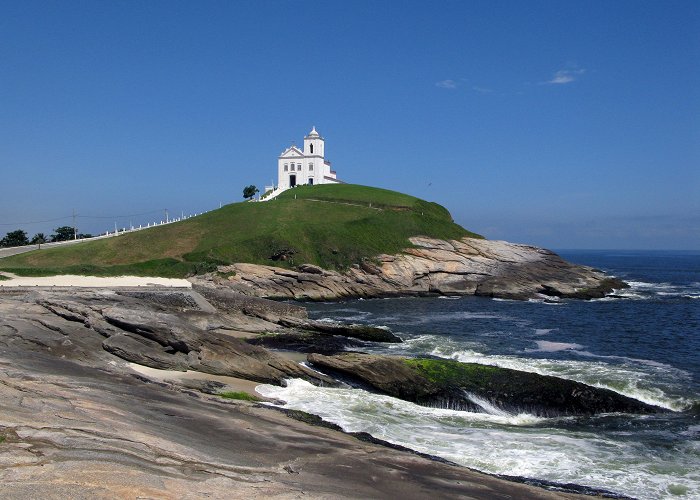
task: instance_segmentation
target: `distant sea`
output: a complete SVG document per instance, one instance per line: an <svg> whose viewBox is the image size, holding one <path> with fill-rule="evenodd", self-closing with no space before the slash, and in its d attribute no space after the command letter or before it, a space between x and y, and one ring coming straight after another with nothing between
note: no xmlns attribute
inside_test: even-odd
<svg viewBox="0 0 700 500"><path fill-rule="evenodd" d="M566 378L611 390L673 411L667 414L646 416L614 414L591 417L540 418L526 413L508 413L484 403L483 414L425 407L358 389L335 389L315 387L301 380L290 381L288 387L260 386L261 393L286 401L289 408L307 410L350 431L366 431L373 436L486 472L588 486L638 498L700 498L700 252L602 251L559 251L566 260L599 268L628 282L632 287L618 292L617 297L590 301L524 302L474 297L382 299L308 305L310 316L320 319L386 326L403 338L405 343L386 346L366 345L367 352L403 355L430 355L470 362L476 362Z"/></svg>

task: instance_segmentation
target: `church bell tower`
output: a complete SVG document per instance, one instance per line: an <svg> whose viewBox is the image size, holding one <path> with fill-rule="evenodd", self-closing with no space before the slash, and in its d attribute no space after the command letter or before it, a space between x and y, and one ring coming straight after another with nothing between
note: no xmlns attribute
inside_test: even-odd
<svg viewBox="0 0 700 500"><path fill-rule="evenodd" d="M319 134L316 130L314 125L311 131L304 139L304 152L303 150L305 156L317 156L324 157L324 140Z"/></svg>

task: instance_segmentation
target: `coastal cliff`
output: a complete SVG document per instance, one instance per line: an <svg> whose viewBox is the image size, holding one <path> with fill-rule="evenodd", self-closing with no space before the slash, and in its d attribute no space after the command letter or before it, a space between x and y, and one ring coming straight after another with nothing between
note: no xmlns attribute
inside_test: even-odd
<svg viewBox="0 0 700 500"><path fill-rule="evenodd" d="M245 295L269 298L311 300L333 300L349 298L439 294L446 295L472 295L513 299L600 298L626 284L588 267L568 263L553 252L532 246L489 240L458 225L445 207L398 192L358 185L321 185L297 187L266 203L235 203L193 218L108 239L83 243L69 248L36 251L0 260L0 269L22 276L73 274L104 276L132 275L189 278L195 283L223 285Z"/></svg>
<svg viewBox="0 0 700 500"><path fill-rule="evenodd" d="M419 236L409 238L412 247L393 255L382 254L352 266L345 272L327 270L315 265L304 264L293 270L273 266L239 263L219 268L219 273L208 274L203 280L226 286L239 293L266 298L312 300L329 300L407 295L472 295L522 300L533 299L570 298L587 299L603 297L613 291L627 286L624 282L592 268L569 263L553 252L533 246L466 237L458 240L445 240ZM196 278L194 282L201 282L203 278Z"/></svg>

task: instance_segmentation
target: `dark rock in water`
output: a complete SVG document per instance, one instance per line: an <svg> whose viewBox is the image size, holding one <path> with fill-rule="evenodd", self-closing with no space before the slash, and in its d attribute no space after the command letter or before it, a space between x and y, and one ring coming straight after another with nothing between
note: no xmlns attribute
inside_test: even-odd
<svg viewBox="0 0 700 500"><path fill-rule="evenodd" d="M299 321L293 318L282 318L277 323L283 326L300 329L330 335L336 335L368 341L376 342L399 343L403 341L400 338L392 333L389 329L359 324L350 324L334 323L322 321L306 320Z"/></svg>
<svg viewBox="0 0 700 500"><path fill-rule="evenodd" d="M427 406L439 406L463 410L489 412L489 408L483 408L484 402L510 413L524 412L547 417L566 415L591 415L605 413L655 413L667 411L662 408L647 404L611 391L564 379L491 366L440 359L412 359L355 353L345 353L332 356L310 354L307 359L317 367L353 377L374 388L393 396Z"/></svg>
<svg viewBox="0 0 700 500"><path fill-rule="evenodd" d="M426 401L439 393L441 389L407 365L404 358L349 352L331 356L327 356L319 354L309 354L306 359L316 367L356 379L380 391L402 399L415 402Z"/></svg>
<svg viewBox="0 0 700 500"><path fill-rule="evenodd" d="M307 353L311 353L332 354L344 351L349 348L354 348L362 346L364 342L346 337L335 335L331 335L309 332L299 332L297 333L284 333L259 335L246 341L251 344L273 349L277 349Z"/></svg>
<svg viewBox="0 0 700 500"><path fill-rule="evenodd" d="M364 346L366 341L396 343L402 340L386 329L362 325L350 325L304 320L300 321L293 318L280 318L277 323L293 330L282 333L266 334L248 340L249 344L270 348L288 350L306 353L332 354L344 351L349 348Z"/></svg>
<svg viewBox="0 0 700 500"><path fill-rule="evenodd" d="M629 285L621 280L612 277L601 280L597 286L593 287L579 289L575 291L564 294L554 287L543 285L540 293L547 296L565 298L569 298L587 300L602 298L608 296L615 290L629 288Z"/></svg>

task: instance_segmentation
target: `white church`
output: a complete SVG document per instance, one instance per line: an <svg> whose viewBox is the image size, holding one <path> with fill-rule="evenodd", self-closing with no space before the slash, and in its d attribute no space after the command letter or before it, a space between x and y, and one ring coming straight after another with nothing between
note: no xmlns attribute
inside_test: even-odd
<svg viewBox="0 0 700 500"><path fill-rule="evenodd" d="M330 161L325 159L325 149L324 140L314 127L304 139L303 150L294 145L284 150L278 158L278 178L277 189L284 190L300 185L311 185L341 183L336 176L336 172L332 170Z"/></svg>

